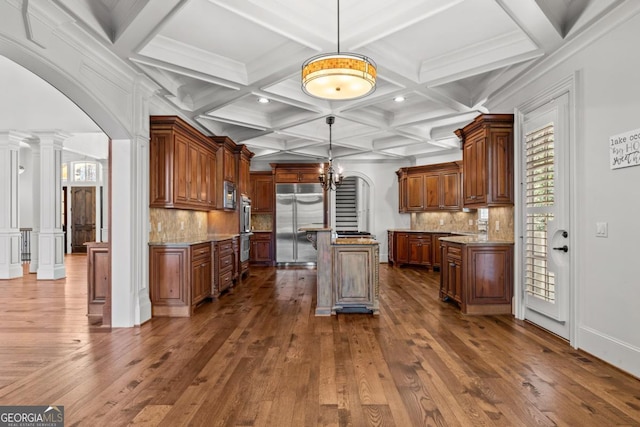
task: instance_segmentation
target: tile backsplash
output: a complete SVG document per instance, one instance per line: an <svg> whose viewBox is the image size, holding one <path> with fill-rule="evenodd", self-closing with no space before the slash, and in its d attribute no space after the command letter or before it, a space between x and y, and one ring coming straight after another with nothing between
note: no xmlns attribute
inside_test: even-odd
<svg viewBox="0 0 640 427"><path fill-rule="evenodd" d="M424 212L411 214L411 228L418 230L449 231L470 232L479 232L477 211L471 212ZM514 241L514 207L492 207L488 209L488 219L486 227L487 237L490 239L507 240Z"/></svg>
<svg viewBox="0 0 640 427"><path fill-rule="evenodd" d="M207 212L196 211L175 209L149 208L150 225L149 242L188 241L206 240L207 236Z"/></svg>
<svg viewBox="0 0 640 427"><path fill-rule="evenodd" d="M273 215L271 214L252 214L252 223L251 223L253 230L258 231L272 231Z"/></svg>
<svg viewBox="0 0 640 427"><path fill-rule="evenodd" d="M507 240L514 241L514 207L491 207L489 211L487 228L488 238L490 239Z"/></svg>
<svg viewBox="0 0 640 427"><path fill-rule="evenodd" d="M477 216L477 212L421 212L421 213L411 213L411 228L418 230L450 231L477 232L476 222Z"/></svg>

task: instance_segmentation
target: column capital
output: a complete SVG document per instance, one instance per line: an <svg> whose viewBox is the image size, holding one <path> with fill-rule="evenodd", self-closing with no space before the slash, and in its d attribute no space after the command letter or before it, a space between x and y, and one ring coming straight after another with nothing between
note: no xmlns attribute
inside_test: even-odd
<svg viewBox="0 0 640 427"><path fill-rule="evenodd" d="M31 134L19 131L11 130L6 131L0 131L0 141L8 141L10 145L20 146L18 145L23 142L31 137Z"/></svg>
<svg viewBox="0 0 640 427"><path fill-rule="evenodd" d="M51 141L55 145L59 145L61 148L64 141L72 136L71 134L57 130L50 131L40 131L32 133L40 140L38 141L41 145L43 142L47 142Z"/></svg>

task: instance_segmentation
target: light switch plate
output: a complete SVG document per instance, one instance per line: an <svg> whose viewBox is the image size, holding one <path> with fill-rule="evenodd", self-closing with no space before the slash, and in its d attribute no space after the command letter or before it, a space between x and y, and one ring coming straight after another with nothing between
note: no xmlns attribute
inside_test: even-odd
<svg viewBox="0 0 640 427"><path fill-rule="evenodd" d="M596 225L596 237L608 237L608 223L606 222L597 222Z"/></svg>

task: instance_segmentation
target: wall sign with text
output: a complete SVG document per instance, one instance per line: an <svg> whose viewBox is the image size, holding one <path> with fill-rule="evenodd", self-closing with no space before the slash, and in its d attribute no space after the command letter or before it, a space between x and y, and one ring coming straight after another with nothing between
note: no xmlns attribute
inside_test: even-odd
<svg viewBox="0 0 640 427"><path fill-rule="evenodd" d="M610 155L610 168L615 169L632 166L640 165L640 129L634 130L610 137L609 145Z"/></svg>

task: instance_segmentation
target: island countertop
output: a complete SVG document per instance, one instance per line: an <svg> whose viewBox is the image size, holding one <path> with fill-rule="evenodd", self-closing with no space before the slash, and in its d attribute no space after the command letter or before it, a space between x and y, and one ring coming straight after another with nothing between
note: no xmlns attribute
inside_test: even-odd
<svg viewBox="0 0 640 427"><path fill-rule="evenodd" d="M337 238L332 240L332 245L377 245L380 243L376 240L371 238L365 237L343 237Z"/></svg>
<svg viewBox="0 0 640 427"><path fill-rule="evenodd" d="M477 235L459 235L455 236L441 237L440 240L449 242L462 244L469 245L497 245L514 244L513 240L490 239L484 234L479 234Z"/></svg>

